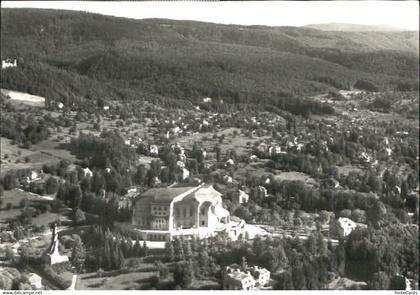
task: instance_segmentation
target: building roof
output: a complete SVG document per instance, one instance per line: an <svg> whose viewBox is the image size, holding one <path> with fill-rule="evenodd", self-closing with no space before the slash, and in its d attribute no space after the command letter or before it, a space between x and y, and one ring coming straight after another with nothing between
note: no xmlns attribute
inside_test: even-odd
<svg viewBox="0 0 420 295"><path fill-rule="evenodd" d="M227 276L232 279L237 280L242 282L243 280L248 278L253 280L254 278L250 274L242 272L242 271L235 270L227 274Z"/></svg>
<svg viewBox="0 0 420 295"><path fill-rule="evenodd" d="M174 199L176 197L182 194L194 189L196 187L187 186L189 187L172 187L158 188L154 188L150 189L142 194L141 197L149 197L153 198L152 202L157 203L171 203Z"/></svg>
<svg viewBox="0 0 420 295"><path fill-rule="evenodd" d="M200 185L202 186L197 187L197 189L186 196L183 198L186 200L190 199L194 199L198 201L200 203L207 202L214 203L221 194L217 191L214 189L212 185L208 185L206 186Z"/></svg>
<svg viewBox="0 0 420 295"><path fill-rule="evenodd" d="M148 199L152 203L170 204L172 202L186 201L190 200L194 200L200 203L208 202L214 204L221 203L221 194L214 189L212 185L200 185L196 186L186 186L182 187L178 186L173 186L161 188L153 188L148 190L140 195L135 199Z"/></svg>
<svg viewBox="0 0 420 295"><path fill-rule="evenodd" d="M30 283L34 283L38 282L42 280L42 277L41 277L35 273L30 273L28 276L28 280Z"/></svg>

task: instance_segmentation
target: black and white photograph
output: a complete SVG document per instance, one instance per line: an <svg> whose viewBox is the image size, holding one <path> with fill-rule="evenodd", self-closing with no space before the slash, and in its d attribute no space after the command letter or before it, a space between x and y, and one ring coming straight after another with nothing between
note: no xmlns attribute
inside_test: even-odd
<svg viewBox="0 0 420 295"><path fill-rule="evenodd" d="M63 294L88 294L95 290L117 295L128 291L160 293L210 290L228 294L233 291L267 291L297 294L296 290L314 293L358 293L376 290L386 294L416 295L419 288L419 9L418 1L1 1L0 192L0 295Z"/></svg>

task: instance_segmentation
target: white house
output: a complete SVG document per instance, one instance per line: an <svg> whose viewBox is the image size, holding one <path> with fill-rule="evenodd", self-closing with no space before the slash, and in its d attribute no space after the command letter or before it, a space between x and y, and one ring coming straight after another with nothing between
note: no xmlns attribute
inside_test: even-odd
<svg viewBox="0 0 420 295"><path fill-rule="evenodd" d="M247 270L249 271L256 281L256 284L260 286L265 286L269 283L270 279L270 271L269 271L265 268L257 266L252 266L254 267L249 267Z"/></svg>
<svg viewBox="0 0 420 295"><path fill-rule="evenodd" d="M223 289L226 290L254 290L256 283L255 279L254 278L251 274L250 272L242 272L239 268L231 267L227 266L223 277Z"/></svg>
<svg viewBox="0 0 420 295"><path fill-rule="evenodd" d="M93 176L93 172L87 167L88 168L84 168L83 171L85 177L91 177Z"/></svg>
<svg viewBox="0 0 420 295"><path fill-rule="evenodd" d="M30 273L28 276L28 280L31 287L35 290L39 290L43 288L42 281L42 277L41 277L35 273Z"/></svg>
<svg viewBox="0 0 420 295"><path fill-rule="evenodd" d="M2 60L2 69L8 68L11 67L17 67L17 60L15 59L4 59L6 60Z"/></svg>
<svg viewBox="0 0 420 295"><path fill-rule="evenodd" d="M203 102L206 103L211 103L212 101L213 100L209 97L205 97L204 99L203 97Z"/></svg>
<svg viewBox="0 0 420 295"><path fill-rule="evenodd" d="M176 163L178 167L183 168L185 168L185 163L182 161L177 161Z"/></svg>
<svg viewBox="0 0 420 295"><path fill-rule="evenodd" d="M344 237L348 236L353 230L359 226L360 227L366 227L366 225L365 224L357 223L352 220L348 218L343 217L339 217L341 218L338 218L337 223L338 230L339 232L340 230Z"/></svg>
<svg viewBox="0 0 420 295"><path fill-rule="evenodd" d="M372 162L371 161L371 156L366 153L367 152L363 152L360 154L360 158L359 156L360 160L361 160L366 163Z"/></svg>
<svg viewBox="0 0 420 295"><path fill-rule="evenodd" d="M253 154L254 155L252 155L248 158L252 161L258 160L258 157L257 156Z"/></svg>
<svg viewBox="0 0 420 295"><path fill-rule="evenodd" d="M159 154L158 147L155 145L151 145L149 151L151 155L157 156Z"/></svg>
<svg viewBox="0 0 420 295"><path fill-rule="evenodd" d="M183 180L187 179L190 175L190 173L188 169L184 168L182 168L182 180Z"/></svg>
<svg viewBox="0 0 420 295"><path fill-rule="evenodd" d="M267 197L268 193L267 194L267 189L263 186L258 186L257 189L260 194L262 194L262 195L264 198Z"/></svg>
<svg viewBox="0 0 420 295"><path fill-rule="evenodd" d="M278 154L282 153L281 152L281 147L276 145L277 146L270 146L268 150L269 155Z"/></svg>
<svg viewBox="0 0 420 295"><path fill-rule="evenodd" d="M232 183L233 182L233 178L231 176L227 175L226 175L224 176L223 177L223 181L226 183Z"/></svg>
<svg viewBox="0 0 420 295"><path fill-rule="evenodd" d="M127 190L127 194L133 193L137 192L137 187L131 187Z"/></svg>
<svg viewBox="0 0 420 295"><path fill-rule="evenodd" d="M237 198L235 198L234 202L236 203L243 204L247 203L249 199L249 195L243 191L242 190L238 190L238 193L236 194Z"/></svg>
<svg viewBox="0 0 420 295"><path fill-rule="evenodd" d="M60 110L61 109L64 107L64 104L61 102L58 102L57 106Z"/></svg>
<svg viewBox="0 0 420 295"><path fill-rule="evenodd" d="M31 171L30 180L33 180L31 181L36 180L40 177L39 176L38 173L35 171Z"/></svg>
<svg viewBox="0 0 420 295"><path fill-rule="evenodd" d="M233 159L230 159L226 161L226 166L230 166L229 165L233 166L234 164L234 163Z"/></svg>
<svg viewBox="0 0 420 295"><path fill-rule="evenodd" d="M172 127L172 132L175 136L176 135L182 132L182 129L180 127L176 126L173 128Z"/></svg>

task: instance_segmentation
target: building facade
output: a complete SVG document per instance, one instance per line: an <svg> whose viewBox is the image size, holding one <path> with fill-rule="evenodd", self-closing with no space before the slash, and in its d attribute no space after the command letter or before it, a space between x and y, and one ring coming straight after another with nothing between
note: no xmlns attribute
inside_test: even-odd
<svg viewBox="0 0 420 295"><path fill-rule="evenodd" d="M256 282L254 278L251 274L250 272L244 272L242 271L238 268L234 267L231 267L227 266L225 270L223 277L223 289L226 290L254 290L255 288Z"/></svg>
<svg viewBox="0 0 420 295"><path fill-rule="evenodd" d="M257 266L247 267L246 270L241 269L238 265L232 265L226 267L222 277L223 281L223 290L253 290L257 289L262 288L268 285L270 281L270 271L264 268Z"/></svg>
<svg viewBox="0 0 420 295"><path fill-rule="evenodd" d="M143 239L148 240L168 240L177 235L188 236L196 236L203 237L212 235L215 231L224 229L230 223L230 215L228 211L223 208L221 194L211 186L200 185L195 187L178 187L156 188L151 189L138 196L135 201L132 224L140 233Z"/></svg>

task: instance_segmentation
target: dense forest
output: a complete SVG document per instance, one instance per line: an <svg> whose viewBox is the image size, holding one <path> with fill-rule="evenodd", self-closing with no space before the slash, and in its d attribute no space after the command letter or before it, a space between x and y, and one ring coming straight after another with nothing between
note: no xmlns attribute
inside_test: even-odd
<svg viewBox="0 0 420 295"><path fill-rule="evenodd" d="M163 101L172 99L198 102L206 95L232 104L257 102L288 109L284 98L304 98L308 95L339 89L349 89L358 85L360 81L367 81L374 89L417 90L418 56L418 42L416 32L329 32L308 28L280 27L276 28L232 26L195 22L152 19L148 20L132 20L77 12L28 9L2 9L1 29L2 58L18 58L18 67L2 70L2 87L44 96L51 101L60 101L70 106L85 100L140 100Z"/></svg>

